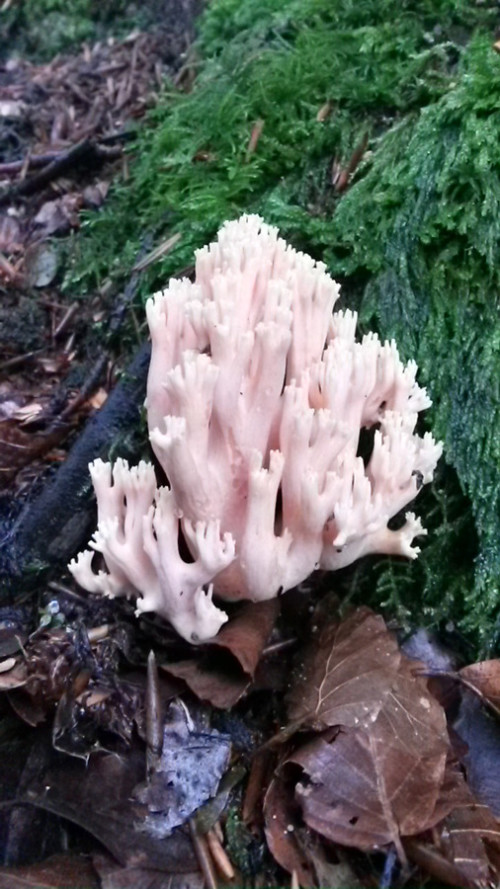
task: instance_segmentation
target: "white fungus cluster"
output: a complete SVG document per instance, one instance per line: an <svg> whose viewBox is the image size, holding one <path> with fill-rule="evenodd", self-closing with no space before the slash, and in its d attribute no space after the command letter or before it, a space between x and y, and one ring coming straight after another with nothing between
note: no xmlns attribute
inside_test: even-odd
<svg viewBox="0 0 500 889"><path fill-rule="evenodd" d="M265 600L302 582L315 568L338 569L369 553L386 553L414 558L419 551L412 540L425 531L411 511L400 529L390 530L387 522L415 498L421 484L430 481L442 448L428 433L421 437L415 431L418 413L431 404L426 392L416 384L416 363L401 364L395 342L382 343L374 333L355 340L356 314L349 311L331 314L340 289L322 264L291 248L257 216L244 216L223 226L215 243L197 252L195 282L176 280L146 303L152 346L146 405L152 448L168 480L168 487L159 487L151 463L130 467L121 459L112 466L97 459L90 468L98 503L98 527L87 550L71 563L70 569L83 588L110 596L136 596L138 611L154 611L168 619L181 635L192 642L214 637L227 617L211 598ZM366 463L359 454L361 429L374 427L372 452ZM179 538L191 555L187 562L179 550ZM95 553L102 553L102 565L95 570Z"/></svg>

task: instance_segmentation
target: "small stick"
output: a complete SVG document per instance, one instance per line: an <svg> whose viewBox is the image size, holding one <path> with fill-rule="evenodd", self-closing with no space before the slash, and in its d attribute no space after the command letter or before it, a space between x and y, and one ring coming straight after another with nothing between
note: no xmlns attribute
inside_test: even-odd
<svg viewBox="0 0 500 889"><path fill-rule="evenodd" d="M163 729L162 710L159 685L158 671L154 651L151 650L148 656L147 669L146 708L147 775L148 779L154 770L157 763L161 756L163 744Z"/></svg>
<svg viewBox="0 0 500 889"><path fill-rule="evenodd" d="M0 194L0 207L8 204L20 197L28 196L43 188L52 181L65 173L83 160L96 159L109 159L116 158L122 155L122 147L100 147L89 139L85 138L68 150L61 153L41 169L39 173L9 187Z"/></svg>
<svg viewBox="0 0 500 889"><path fill-rule="evenodd" d="M262 807L258 805L263 795L266 784L266 778L269 774L271 759L271 754L269 750L264 749L256 752L252 760L251 764L249 777L243 801L242 812L243 822L248 826L255 822L255 816L256 812L260 812Z"/></svg>
<svg viewBox="0 0 500 889"><path fill-rule="evenodd" d="M64 409L59 416L55 418L54 424L58 425L68 419L80 405L84 403L89 396L96 388L105 369L108 360L107 355L102 354L97 360L92 370L77 396Z"/></svg>
<svg viewBox="0 0 500 889"><path fill-rule="evenodd" d="M78 310L78 303L72 303L68 308L63 317L56 327L53 333L53 339L56 339L64 332Z"/></svg>
<svg viewBox="0 0 500 889"><path fill-rule="evenodd" d="M251 133L245 156L245 160L247 163L250 157L256 150L261 135L264 128L264 120L260 119L255 122L253 127Z"/></svg>
<svg viewBox="0 0 500 889"><path fill-rule="evenodd" d="M335 191L338 193L345 191L349 184L351 178L357 168L365 153L368 143L368 133L365 133L360 143L355 148L345 168L340 170L335 168L332 172L332 183Z"/></svg>
<svg viewBox="0 0 500 889"><path fill-rule="evenodd" d="M43 352L43 348L29 352L25 353L22 355L15 356L0 363L0 372L9 369L14 368L25 363L30 361L38 355Z"/></svg>
<svg viewBox="0 0 500 889"><path fill-rule="evenodd" d="M204 837L198 832L194 818L189 818L189 827L194 849L199 865L204 877L207 889L218 889L218 884L208 847Z"/></svg>
<svg viewBox="0 0 500 889"><path fill-rule="evenodd" d="M25 168L30 169L36 169L47 165L62 155L62 151L53 151L45 154L35 155L31 155L27 154L23 160L8 162L0 164L0 176L4 176L15 175L22 172Z"/></svg>
<svg viewBox="0 0 500 889"><path fill-rule="evenodd" d="M26 157L18 161L13 161L0 164L0 176L6 176L15 175L23 172L23 170L32 170L44 167L65 155L73 149L70 148L58 151L54 151L36 155L27 154ZM132 132L123 132L101 137L99 141L98 149L101 153L105 147L118 141L129 141L132 137Z"/></svg>
<svg viewBox="0 0 500 889"><path fill-rule="evenodd" d="M90 644L95 644L105 638L109 635L109 624L104 624L97 627L90 628L87 632L88 639Z"/></svg>
<svg viewBox="0 0 500 889"><path fill-rule="evenodd" d="M132 269L132 272L137 272L142 271L172 250L175 245L177 244L181 237L181 233L175 233L164 241L145 256L135 263Z"/></svg>
<svg viewBox="0 0 500 889"><path fill-rule="evenodd" d="M262 652L262 657L267 657L283 651L288 649L295 645L298 641L297 637L292 637L292 638L271 644L265 647Z"/></svg>
<svg viewBox="0 0 500 889"><path fill-rule="evenodd" d="M217 835L214 829L210 829L205 835L209 850L219 873L226 881L231 881L235 876L235 871L230 860Z"/></svg>

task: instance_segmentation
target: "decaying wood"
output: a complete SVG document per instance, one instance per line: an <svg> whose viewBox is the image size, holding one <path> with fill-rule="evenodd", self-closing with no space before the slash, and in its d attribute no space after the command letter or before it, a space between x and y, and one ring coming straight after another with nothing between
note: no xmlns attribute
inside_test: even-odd
<svg viewBox="0 0 500 889"><path fill-rule="evenodd" d="M98 457L106 459L109 453L119 446L121 455L132 460L138 456L140 445L138 430L140 412L145 395L147 373L149 365L150 347L147 343L141 349L101 409L89 420L66 460L46 482L41 491L26 501L20 513L8 527L3 529L0 541L0 599L6 600L18 591L29 589L40 582L40 576L59 571L86 542L95 523L93 494L87 464Z"/></svg>
<svg viewBox="0 0 500 889"><path fill-rule="evenodd" d="M120 146L106 146L89 139L84 139L66 151L60 152L52 161L45 166L34 176L25 178L4 190L0 195L0 206L8 205L19 198L29 196L40 190L59 177L83 163L89 164L106 160L115 159L121 156L122 150Z"/></svg>

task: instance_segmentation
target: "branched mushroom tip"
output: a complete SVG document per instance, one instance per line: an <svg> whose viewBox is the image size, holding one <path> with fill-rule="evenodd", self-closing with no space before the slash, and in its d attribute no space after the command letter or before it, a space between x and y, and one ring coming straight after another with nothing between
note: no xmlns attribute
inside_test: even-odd
<svg viewBox="0 0 500 889"><path fill-rule="evenodd" d="M137 612L154 611L168 619L185 639L198 642L214 637L228 616L211 601L214 593L222 599L265 600L303 581L315 568L338 569L371 552L416 558L414 538L426 533L411 511L398 531L389 529L388 522L416 497L422 484L430 481L442 448L428 433L421 437L415 430L419 412L431 405L426 391L416 383L416 363L402 364L394 341L383 343L371 332L356 342L356 314L349 310L332 314L340 290L321 264L294 250L257 216L244 216L223 226L215 243L197 252L195 282L174 280L146 303L152 350L146 401L151 445L170 487L158 487L153 466L143 462L132 468L122 459L112 466L98 459L89 467L98 503L98 526L88 549L71 562L70 569L83 588L112 597L124 595L137 598ZM372 430L370 454L359 456L361 429Z"/></svg>

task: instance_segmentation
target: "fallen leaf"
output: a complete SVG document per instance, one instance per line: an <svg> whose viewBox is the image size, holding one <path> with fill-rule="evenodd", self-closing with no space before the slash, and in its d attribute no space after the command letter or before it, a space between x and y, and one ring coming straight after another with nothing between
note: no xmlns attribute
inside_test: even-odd
<svg viewBox="0 0 500 889"><path fill-rule="evenodd" d="M309 889L315 886L314 870L311 863L303 851L297 839L296 832L299 822L294 811L293 788L278 776L270 784L264 800L265 832L269 849L277 862L290 873L295 872L300 886Z"/></svg>
<svg viewBox="0 0 500 889"><path fill-rule="evenodd" d="M301 727L319 731L335 725L354 726L368 725L376 718L388 698L402 658L396 640L387 629L382 618L366 608L360 608L340 624L328 624L311 642L302 656L287 698L289 719L292 727L286 733Z"/></svg>
<svg viewBox="0 0 500 889"><path fill-rule="evenodd" d="M123 868L107 855L93 855L93 863L100 879L100 889L203 889L204 879L201 871L197 870L192 873L178 874L170 874L159 871L131 866Z"/></svg>
<svg viewBox="0 0 500 889"><path fill-rule="evenodd" d="M469 787L478 801L488 805L496 816L500 818L500 722L481 704L481 700L470 691L466 691L462 698L458 716L453 725L454 730L464 743L464 751L458 754L461 762L465 768Z"/></svg>
<svg viewBox="0 0 500 889"><path fill-rule="evenodd" d="M171 676L183 680L191 691L198 697L200 701L207 702L218 709L229 709L234 706L247 690L250 684L250 679L232 664L222 663L208 654L204 657L181 661L163 666L162 669L166 670Z"/></svg>
<svg viewBox="0 0 500 889"><path fill-rule="evenodd" d="M452 886L467 889L474 887L489 887L498 885L500 877L500 825L487 806L478 804L466 783L462 773L455 763L449 763L436 811L447 811L447 815L433 829L432 833L419 838L405 839L404 846L409 858L437 880L447 883Z"/></svg>
<svg viewBox="0 0 500 889"><path fill-rule="evenodd" d="M241 668L249 677L253 677L262 653L272 631L279 612L279 600L275 598L264 602L256 603L247 603L241 607L237 614L224 625L212 644L216 648L227 650L237 659Z"/></svg>
<svg viewBox="0 0 500 889"><path fill-rule="evenodd" d="M83 205L85 208L97 209L102 205L106 198L109 190L109 182L105 181L99 181L94 184L85 187L82 193Z"/></svg>
<svg viewBox="0 0 500 889"><path fill-rule="evenodd" d="M21 227L19 221L14 217L3 213L0 217L0 251L8 253L21 250L22 242Z"/></svg>
<svg viewBox="0 0 500 889"><path fill-rule="evenodd" d="M164 665L161 668L176 678L182 679L200 700L210 702L213 706L223 709L232 707L249 688L261 655L271 633L279 611L279 603L276 598L265 602L244 604L232 619L224 625L218 635L209 645L201 647L194 658Z"/></svg>
<svg viewBox="0 0 500 889"><path fill-rule="evenodd" d="M297 832L297 840L308 860L312 865L316 879L316 885L320 887L328 887L328 889L362 889L362 884L355 874L347 861L331 860L335 855L335 851L329 843L328 848L310 831L302 829ZM326 847L330 854L327 854Z"/></svg>
<svg viewBox="0 0 500 889"><path fill-rule="evenodd" d="M133 800L133 789L142 781L146 771L145 750L141 747L133 747L120 754L103 752L93 755L88 762L53 751L49 740L35 747L33 754L34 761L31 778L21 798L35 806L70 820L94 836L123 867L149 868L167 873L190 873L198 867L189 836L182 829L177 829L168 837L158 837L149 829L145 817L148 808Z"/></svg>
<svg viewBox="0 0 500 889"><path fill-rule="evenodd" d="M7 670L4 669L0 669L0 691L9 691L14 689L21 688L26 685L28 678L28 672L24 662L17 663L14 658L10 658L13 662L12 667ZM2 665L5 665L6 661L2 661Z"/></svg>
<svg viewBox="0 0 500 889"><path fill-rule="evenodd" d="M392 842L400 846L400 836L417 834L431 827L436 819L436 805L443 779L449 745L444 711L427 690L425 680L413 674L414 664L404 658L399 673L378 715L362 728L341 727L311 741L292 754L288 761L302 767L309 780L298 784L296 790L306 823L317 832L335 842L363 849L369 849Z"/></svg>
<svg viewBox="0 0 500 889"><path fill-rule="evenodd" d="M43 241L32 245L26 251L24 261L24 268L28 282L30 286L39 288L48 286L54 279L57 273L59 262L58 250L52 244Z"/></svg>
<svg viewBox="0 0 500 889"><path fill-rule="evenodd" d="M500 659L492 659L467 666L459 670L459 676L466 681L468 687L482 697L485 701L489 703L496 712L500 715Z"/></svg>
<svg viewBox="0 0 500 889"><path fill-rule="evenodd" d="M68 193L59 198L44 203L34 218L33 222L37 227L39 233L46 237L56 234L64 234L68 232L70 228L77 228L79 225L79 211L82 205L82 197L78 194Z"/></svg>
<svg viewBox="0 0 500 889"><path fill-rule="evenodd" d="M186 823L197 809L216 795L221 778L228 768L231 754L231 744L228 737L215 730L197 730L188 717L184 706L176 702L171 702L164 729L162 752L147 782L134 790L134 797L147 806L142 828L156 837L169 837L174 828Z"/></svg>
<svg viewBox="0 0 500 889"><path fill-rule="evenodd" d="M53 855L45 861L20 867L8 867L0 868L0 889L67 889L71 887L82 889L99 889L99 881L95 871L88 859L81 855Z"/></svg>

